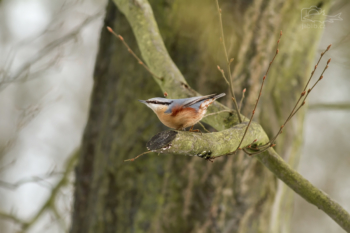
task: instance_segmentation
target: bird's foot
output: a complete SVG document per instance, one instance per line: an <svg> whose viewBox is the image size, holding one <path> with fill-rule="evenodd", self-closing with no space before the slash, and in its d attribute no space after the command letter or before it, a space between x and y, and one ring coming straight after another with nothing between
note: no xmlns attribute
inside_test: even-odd
<svg viewBox="0 0 350 233"><path fill-rule="evenodd" d="M198 129L193 129L194 126L192 126L189 131L190 132L198 132L202 134L202 132Z"/></svg>

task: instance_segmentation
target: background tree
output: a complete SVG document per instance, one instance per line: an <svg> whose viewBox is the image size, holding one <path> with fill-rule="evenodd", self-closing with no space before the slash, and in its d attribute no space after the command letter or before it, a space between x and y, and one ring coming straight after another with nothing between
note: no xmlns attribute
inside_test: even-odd
<svg viewBox="0 0 350 233"><path fill-rule="evenodd" d="M94 74L95 84L92 97L89 119L84 135L80 158L76 174L77 178L72 232L136 232L249 232L264 231L275 232L288 231L292 207L292 193L256 160L243 155L229 156L204 165L202 160L176 156L162 156L156 159L150 156L131 164L122 164L123 160L142 152L146 141L163 127L150 111L146 110L133 100L162 95L159 87L152 82L122 46L107 31L102 30L99 53ZM280 47L281 54L270 74L261 107L260 122L271 138L290 113L313 66L313 58L322 29L314 31L303 31L300 26L300 9L315 5L327 10L330 2L305 1L296 3L291 1L254 1L247 3L223 3L225 28L234 26L227 40L231 42L230 56L237 59L233 73L236 90L248 89L244 112L251 111L260 85L259 81L267 67L280 29L286 28L283 42ZM203 93L222 92L226 87L215 67L223 58L218 40L219 28L214 2L167 2L154 4L155 17L160 24L160 31L171 56L187 78L177 85L183 85L183 91L172 89L181 74L165 60L163 64L148 51L142 50L143 43L151 42L147 36L137 35L144 59L154 73L168 81L160 86L174 98L194 94L192 88ZM293 168L297 163L301 141L303 114L299 114L293 121L292 125L279 140L277 150ZM130 27L121 13L114 7L113 3L109 3L104 26L111 25L136 49ZM133 17L137 11L144 11L148 20L150 9L145 1L116 1L119 9L125 13L136 34L143 21L139 18ZM227 124L214 124L223 120L207 120L218 130L227 129L234 120L226 113ZM161 65L170 67L168 73L161 73ZM188 33L198 37L187 38ZM230 14L224 11L237 13Z"/></svg>

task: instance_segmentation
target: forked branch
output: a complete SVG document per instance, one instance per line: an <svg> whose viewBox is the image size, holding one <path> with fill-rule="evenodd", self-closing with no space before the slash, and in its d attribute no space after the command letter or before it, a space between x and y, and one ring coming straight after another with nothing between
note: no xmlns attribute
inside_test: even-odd
<svg viewBox="0 0 350 233"><path fill-rule="evenodd" d="M310 93L322 78L324 73L328 67L329 63L330 63L331 59L328 60L326 65L319 78L315 83L310 89L309 88L306 94L306 91L308 86L320 62L327 51L331 48L331 43L323 53L321 53L320 57L311 74L300 96L292 110L290 114L284 123L280 128L278 132L269 143L270 145L274 145L274 143L279 135L281 134L283 129L289 121L299 110L302 106L304 106L306 99ZM304 99L303 100L299 106L299 104L302 99Z"/></svg>

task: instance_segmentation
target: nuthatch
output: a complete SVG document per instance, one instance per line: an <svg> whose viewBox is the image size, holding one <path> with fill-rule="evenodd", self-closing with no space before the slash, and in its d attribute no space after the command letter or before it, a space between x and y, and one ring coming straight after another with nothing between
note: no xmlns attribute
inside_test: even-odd
<svg viewBox="0 0 350 233"><path fill-rule="evenodd" d="M178 130L184 129L190 126L194 127L193 126L202 119L206 112L209 105L213 103L217 99L222 97L226 95L224 92L220 94L213 94L205 96L196 97L181 99L171 99L161 98L157 97L146 100L139 100L140 102L145 104L155 112L161 122L168 127Z"/></svg>

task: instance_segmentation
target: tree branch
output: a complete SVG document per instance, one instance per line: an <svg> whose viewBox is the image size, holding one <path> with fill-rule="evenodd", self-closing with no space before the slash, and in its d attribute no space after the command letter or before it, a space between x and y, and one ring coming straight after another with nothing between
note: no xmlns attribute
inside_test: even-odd
<svg viewBox="0 0 350 233"><path fill-rule="evenodd" d="M350 233L350 215L343 207L333 200L325 193L314 186L300 174L292 169L277 153L274 149L270 148L267 151L256 156L259 160L262 163L272 172L287 185L307 201L322 210L336 222L345 230Z"/></svg>
<svg viewBox="0 0 350 233"><path fill-rule="evenodd" d="M309 110L350 110L350 103L319 103L315 104L310 104L308 107Z"/></svg>
<svg viewBox="0 0 350 233"><path fill-rule="evenodd" d="M245 122L229 129L220 132L204 134L194 133L179 131L163 131L154 136L147 144L148 149L160 153L174 153L182 155L196 156L207 159L211 159L226 155L232 154L238 145L247 125ZM280 179L293 190L310 203L322 210L341 226L344 229L349 232L350 230L350 217L349 213L325 193L314 186L300 174L292 169L271 147L268 150L257 155L258 160L263 164ZM267 136L260 138L259 129L261 127L258 123L253 123L241 146L244 147L248 146L256 139L261 142L268 141Z"/></svg>
<svg viewBox="0 0 350 233"><path fill-rule="evenodd" d="M197 156L208 159L214 159L221 156L232 154L238 147L245 132L247 126L247 122L244 122L229 129L218 132L202 134L200 133L194 133L183 131L163 131L154 136L147 144L147 149L161 153L174 153L182 155ZM266 134L261 134L261 126L254 122L252 122L250 128L241 145L243 147L250 145L255 141L258 146L258 144L263 144L269 141L269 140Z"/></svg>

